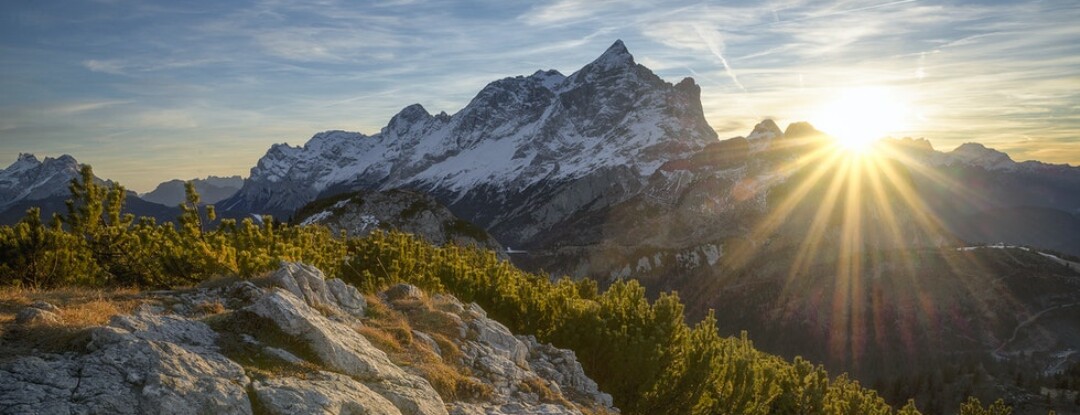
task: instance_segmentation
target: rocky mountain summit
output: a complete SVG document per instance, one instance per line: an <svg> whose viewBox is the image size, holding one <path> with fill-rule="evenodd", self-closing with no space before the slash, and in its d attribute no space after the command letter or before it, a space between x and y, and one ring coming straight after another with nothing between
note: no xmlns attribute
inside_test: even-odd
<svg viewBox="0 0 1080 415"><path fill-rule="evenodd" d="M32 154L20 154L16 162L5 169L0 170L0 211L5 209L20 201L34 201L56 196L67 196L69 181L79 175L80 164L72 156L66 155L56 158L47 157L42 161Z"/></svg>
<svg viewBox="0 0 1080 415"><path fill-rule="evenodd" d="M516 244L550 227L575 212L603 207L627 198L665 161L686 157L717 139L704 117L700 101L700 87L689 77L673 86L636 61L620 40L616 42L594 61L567 77L554 70L498 80L485 86L467 106L455 114L431 114L419 104L404 108L376 135L334 131L316 134L302 148L275 144L257 164L242 189L217 207L234 215L267 214L285 217L314 199L351 190L410 189L429 193L463 218L483 227L505 243Z"/></svg>
<svg viewBox="0 0 1080 415"><path fill-rule="evenodd" d="M413 286L397 285L376 296L366 296L339 279L326 280L319 269L289 262L267 277L186 290L141 293L141 304L130 315L115 315L107 325L85 329L67 349L5 357L0 363L0 414L132 413L189 414L312 413L341 414L556 414L615 413L610 396L601 392L584 373L573 352L538 343L533 337L513 335L506 327L486 317L483 309L444 295L428 295ZM55 307L41 302L25 309L14 324L47 326L61 319Z"/></svg>
<svg viewBox="0 0 1080 415"><path fill-rule="evenodd" d="M24 218L28 209L38 207L44 220L49 220L54 213L65 214L67 209L65 201L70 197L69 187L72 180L78 177L83 166L73 157L66 154L56 158L46 157L41 161L33 154L19 154L18 160L5 169L0 169L0 224L13 224ZM174 220L180 212L177 208L146 201L138 197L134 192L128 191L124 212L133 214L138 217L144 216L153 218L160 222ZM104 186L110 186L113 182L95 177L97 183Z"/></svg>

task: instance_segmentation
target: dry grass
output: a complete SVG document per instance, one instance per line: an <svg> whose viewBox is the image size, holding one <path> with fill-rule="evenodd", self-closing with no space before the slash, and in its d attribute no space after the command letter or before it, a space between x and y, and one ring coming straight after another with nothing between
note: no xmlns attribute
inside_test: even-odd
<svg viewBox="0 0 1080 415"><path fill-rule="evenodd" d="M396 301L393 309L377 297L367 296L368 303L366 324L353 328L368 339L374 346L387 353L393 362L400 366L412 368L430 383L445 401L479 401L490 399L494 392L493 388L468 375L469 370L460 365L461 352L455 343L437 330L433 331L427 329L442 327L434 323L446 324L446 317L432 317L431 314L446 314L433 308L429 299ZM413 327L429 333L441 350L441 356L422 341L414 341L412 334Z"/></svg>
<svg viewBox="0 0 1080 415"><path fill-rule="evenodd" d="M562 405L568 407L575 406L560 394L552 390L544 380L537 377L531 377L526 379L518 385L520 390L527 393L534 393L538 395L539 399L542 403L546 403Z"/></svg>
<svg viewBox="0 0 1080 415"><path fill-rule="evenodd" d="M85 328L107 324L112 316L129 313L143 301L138 298L138 289L110 289L66 288L50 290L42 290L7 287L0 290L0 358L43 352L79 351L89 342L89 336ZM60 308L57 313L61 320L57 323L37 323L26 325L15 325L14 320L16 313L38 301L47 302Z"/></svg>
<svg viewBox="0 0 1080 415"><path fill-rule="evenodd" d="M389 333L381 329L369 326L358 326L353 329L362 335L377 348L391 355L401 353L405 350L397 339Z"/></svg>
<svg viewBox="0 0 1080 415"><path fill-rule="evenodd" d="M226 311L226 308L219 299L214 301L204 301L196 305L195 308L196 313L207 315L215 315L223 313Z"/></svg>

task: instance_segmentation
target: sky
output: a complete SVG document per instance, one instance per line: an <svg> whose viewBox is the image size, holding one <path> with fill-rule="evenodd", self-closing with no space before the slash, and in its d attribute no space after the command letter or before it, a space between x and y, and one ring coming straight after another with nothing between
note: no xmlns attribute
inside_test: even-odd
<svg viewBox="0 0 1080 415"><path fill-rule="evenodd" d="M568 75L595 58L620 38L637 60L671 83L690 75L701 85L705 116L721 138L745 135L763 118L772 118L782 126L795 121L814 121L846 91L870 88L887 92L888 99L903 104L903 120L890 126L889 135L927 138L942 151L973 140L1009 153L1015 159L1080 164L1080 3L1075 0L985 1L889 1L783 0L664 2L601 0L506 1L408 0L387 1L287 0L215 1L51 1L7 0L0 3L0 166L11 164L21 152L54 157L67 153L94 167L97 174L144 193L165 180L236 174L245 176L272 143L302 144L318 131L344 130L376 134L400 108L418 102L431 112L457 113L487 82L553 68Z"/></svg>

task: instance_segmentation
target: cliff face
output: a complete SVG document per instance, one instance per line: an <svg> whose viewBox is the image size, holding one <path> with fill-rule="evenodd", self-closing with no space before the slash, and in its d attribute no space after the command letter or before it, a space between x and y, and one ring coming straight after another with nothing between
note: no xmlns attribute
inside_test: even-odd
<svg viewBox="0 0 1080 415"><path fill-rule="evenodd" d="M585 375L573 352L538 343L533 337L515 336L504 326L486 317L482 308L442 295L428 296L415 287L400 284L377 296L365 296L340 280L326 280L318 269L298 264L287 264L266 278L182 291L142 293L132 314L115 316L107 325L85 329L64 349L9 355L0 364L0 413L73 413L248 414L252 413L443 414L580 414L583 410L614 414L610 397ZM58 308L38 302L20 312L15 323L32 336L63 323Z"/></svg>

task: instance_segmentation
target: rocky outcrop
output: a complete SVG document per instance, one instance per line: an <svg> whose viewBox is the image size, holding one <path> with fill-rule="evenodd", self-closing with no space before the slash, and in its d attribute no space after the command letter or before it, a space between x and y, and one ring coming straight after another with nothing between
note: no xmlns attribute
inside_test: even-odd
<svg viewBox="0 0 1080 415"><path fill-rule="evenodd" d="M295 213L294 221L303 225L319 224L327 227L335 234L346 233L350 236L362 237L374 231L395 230L416 235L438 246L453 244L460 246L473 246L502 253L503 247L482 228L457 216L433 197L412 191L395 189L384 191L367 191L342 194L310 203Z"/></svg>
<svg viewBox="0 0 1080 415"><path fill-rule="evenodd" d="M433 296L440 309L427 309L452 325L430 332L420 325L410 331L420 348L446 367L461 369L458 376L491 391L479 398L459 399L442 396L425 376L423 367L403 365L373 344L365 330L367 301L354 287L340 280L327 280L317 268L299 264L285 264L271 275L252 281L237 281L212 288L144 293L145 302L130 315L113 316L108 325L86 329L85 341L69 351L15 356L0 363L0 414L131 413L191 414L312 413L337 414L582 414L581 408L612 412L611 399L586 377L572 352L541 344L531 337L514 336L506 327L486 317L483 309L442 294ZM432 299L416 287L401 284L382 294L393 307L419 307ZM35 303L26 314L58 316L54 306ZM18 324L26 326L55 324L53 320L32 319Z"/></svg>
<svg viewBox="0 0 1080 415"><path fill-rule="evenodd" d="M460 351L458 363L467 368L478 381L492 387L493 392L486 403L456 402L449 405L451 414L575 414L580 413L571 402L590 408L599 408L613 411L612 397L600 391L595 382L588 378L573 352L541 343L531 336L516 336L504 325L487 317L485 311L475 304L462 304L452 296L436 295L430 300L437 306L427 312L436 314L451 327L442 328L441 333L450 334L455 345ZM386 295L392 306L413 310L418 302L425 302L424 294L414 286L401 284L387 290Z"/></svg>
<svg viewBox="0 0 1080 415"><path fill-rule="evenodd" d="M91 330L89 342L83 352L60 355L26 356L0 365L0 414L138 413L183 414L219 413L244 414L252 412L245 386L250 382L242 367L219 353L214 345L217 335L206 324L185 318L161 315L149 307L141 307L134 315L117 317L109 325Z"/></svg>

